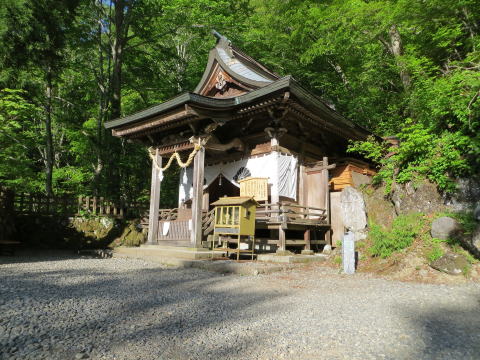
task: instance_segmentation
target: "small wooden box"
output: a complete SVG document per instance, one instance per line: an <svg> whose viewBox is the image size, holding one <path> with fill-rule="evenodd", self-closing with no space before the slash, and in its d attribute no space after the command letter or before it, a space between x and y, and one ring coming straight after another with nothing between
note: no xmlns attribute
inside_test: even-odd
<svg viewBox="0 0 480 360"><path fill-rule="evenodd" d="M254 236L255 232L255 215L258 204L252 197L224 197L211 204L215 206L215 213L214 234L223 235L235 235Z"/></svg>

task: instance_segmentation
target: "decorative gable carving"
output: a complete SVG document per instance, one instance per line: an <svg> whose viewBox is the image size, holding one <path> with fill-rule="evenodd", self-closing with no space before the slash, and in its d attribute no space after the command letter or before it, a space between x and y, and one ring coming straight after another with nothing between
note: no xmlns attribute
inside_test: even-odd
<svg viewBox="0 0 480 360"><path fill-rule="evenodd" d="M203 89L201 89L200 94L201 95L212 97L229 97L241 95L248 92L252 90L252 88L249 88L234 79L225 71L221 67L218 63L215 63L211 73L207 80Z"/></svg>

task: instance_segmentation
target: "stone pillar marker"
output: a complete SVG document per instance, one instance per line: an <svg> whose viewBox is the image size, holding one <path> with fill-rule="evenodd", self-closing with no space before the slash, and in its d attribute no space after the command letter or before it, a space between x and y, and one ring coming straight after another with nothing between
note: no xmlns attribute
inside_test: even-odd
<svg viewBox="0 0 480 360"><path fill-rule="evenodd" d="M355 237L353 232L349 231L344 234L342 245L342 255L343 273L348 274L355 274Z"/></svg>
<svg viewBox="0 0 480 360"><path fill-rule="evenodd" d="M153 155L152 164L151 186L150 201L149 215L148 236L147 243L151 245L157 243L158 230L159 221L160 191L162 176L161 165L162 167L162 159L159 154L159 150L155 148L155 154Z"/></svg>

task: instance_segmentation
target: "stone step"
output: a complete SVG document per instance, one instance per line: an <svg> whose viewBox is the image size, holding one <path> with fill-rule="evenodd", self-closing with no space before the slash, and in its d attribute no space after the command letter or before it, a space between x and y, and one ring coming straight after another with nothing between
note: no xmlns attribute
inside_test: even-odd
<svg viewBox="0 0 480 360"><path fill-rule="evenodd" d="M259 254L256 259L260 262L284 263L290 264L299 263L305 263L325 261L327 260L328 256L322 254L308 255L288 255L266 254Z"/></svg>
<svg viewBox="0 0 480 360"><path fill-rule="evenodd" d="M182 247L152 245L143 245L139 247L119 247L114 250L114 254L130 255L132 257L149 257L172 258L186 260L191 260L212 259L212 252L206 249L200 248L201 249Z"/></svg>

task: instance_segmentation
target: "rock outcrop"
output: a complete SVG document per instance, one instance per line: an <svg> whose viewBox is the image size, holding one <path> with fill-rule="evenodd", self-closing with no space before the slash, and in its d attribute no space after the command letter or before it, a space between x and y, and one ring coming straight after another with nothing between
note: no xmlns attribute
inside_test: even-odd
<svg viewBox="0 0 480 360"><path fill-rule="evenodd" d="M480 177L477 176L466 179L459 179L456 181L457 185L457 190L455 194L445 199L445 203L451 210L458 211L467 211L472 210L475 206L479 206L479 217L480 215L480 204L477 202L480 198Z"/></svg>
<svg viewBox="0 0 480 360"><path fill-rule="evenodd" d="M429 214L445 211L447 208L444 203L444 199L437 189L435 184L425 181L415 187L411 181L405 184L395 184L391 195L391 199L394 205L395 210L398 215L402 214L415 213L419 212Z"/></svg>

